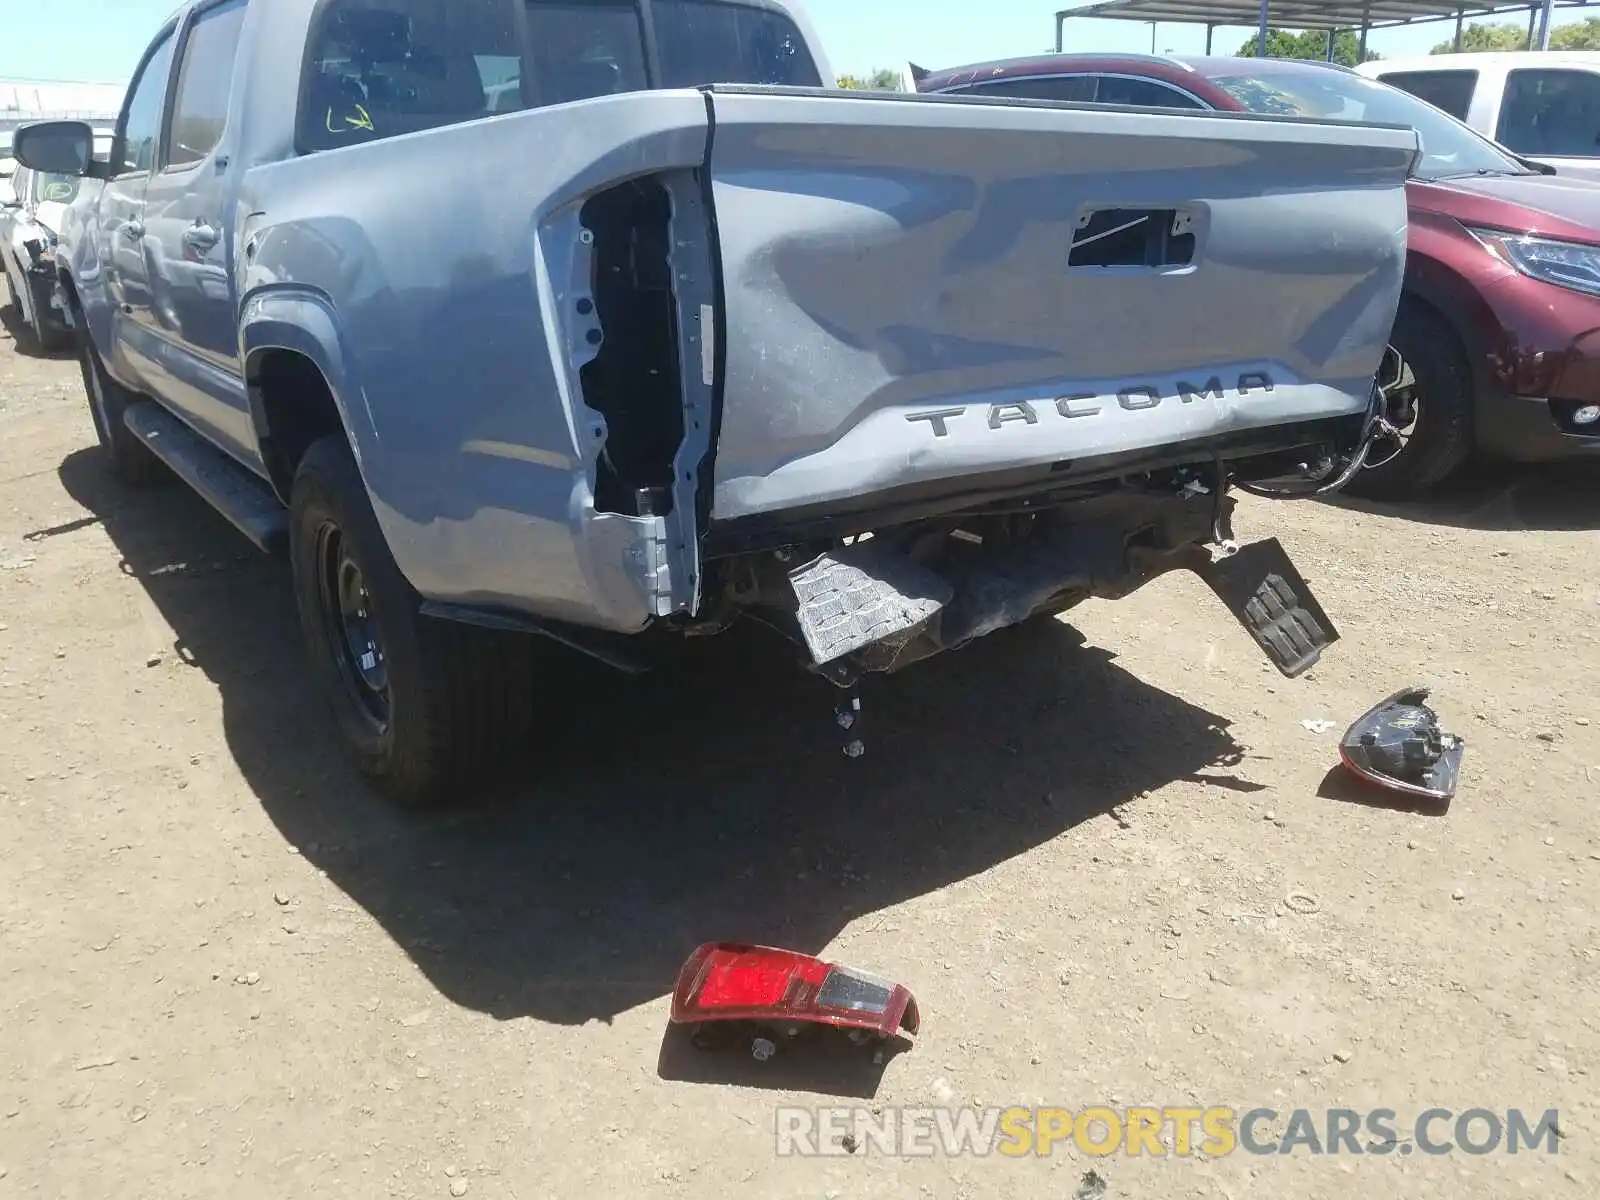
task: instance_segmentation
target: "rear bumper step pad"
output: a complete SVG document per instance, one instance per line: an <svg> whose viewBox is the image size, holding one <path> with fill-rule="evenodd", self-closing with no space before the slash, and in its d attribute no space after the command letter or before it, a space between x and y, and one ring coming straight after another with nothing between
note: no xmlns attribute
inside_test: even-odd
<svg viewBox="0 0 1600 1200"><path fill-rule="evenodd" d="M926 629L949 646L1023 619L1038 608L1035 601L1075 586L1090 595L1098 571L1121 562L1120 546L1093 547L1089 538L1077 546L1079 555L1064 555L1054 571L1048 557L1062 547L1041 546L1039 553L1000 571L999 580L1017 587L988 588L982 612L993 619L955 623L968 633L946 628L956 610L971 602L976 581L995 582L995 572L968 574L957 583L873 539L829 552L789 573L800 633L816 665L823 667L872 647L894 651ZM1276 538L1247 545L1223 559L1195 566L1193 558L1183 563L1200 575L1283 675L1293 679L1311 669L1340 635ZM1014 591L1027 602L994 604ZM1087 556L1091 547L1106 551L1097 559ZM1044 587L1033 575L1045 574Z"/></svg>
<svg viewBox="0 0 1600 1200"><path fill-rule="evenodd" d="M1279 671L1288 678L1295 678L1314 667L1324 649L1341 636L1276 538L1247 545L1231 555L1196 571L1254 638Z"/></svg>
<svg viewBox="0 0 1600 1200"><path fill-rule="evenodd" d="M927 624L953 597L953 587L938 575L871 539L827 553L790 573L789 579L798 601L797 617L804 640L817 665L824 665L869 646L912 634Z"/></svg>

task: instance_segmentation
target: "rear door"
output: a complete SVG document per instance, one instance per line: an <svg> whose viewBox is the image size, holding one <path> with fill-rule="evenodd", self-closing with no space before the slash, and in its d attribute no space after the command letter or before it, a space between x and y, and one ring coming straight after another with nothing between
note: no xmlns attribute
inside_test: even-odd
<svg viewBox="0 0 1600 1200"><path fill-rule="evenodd" d="M182 34L176 76L155 167L145 192L144 245L152 302L144 312L145 334L156 355L152 385L191 425L237 456L252 457L253 438L238 351L237 319L231 282L230 244L225 237L224 199L234 170L224 143L236 59L247 10L247 0L221 0L195 12Z"/></svg>
<svg viewBox="0 0 1600 1200"><path fill-rule="evenodd" d="M103 276L111 304L111 340L108 347L114 370L148 388L157 374L159 347L149 335L151 299L143 242L145 194L155 162L163 110L173 63L177 32L175 24L164 31L151 46L134 79L119 123L112 154L112 174L98 203L98 224L95 234Z"/></svg>
<svg viewBox="0 0 1600 1200"><path fill-rule="evenodd" d="M725 365L712 516L720 521L803 507L860 507L889 492L982 487L1016 468L1058 469L1075 462L1284 423L1362 412L1398 306L1406 244L1405 179L1418 150L1413 130L1220 114L1073 108L1045 103L716 88L710 165L725 299Z"/></svg>

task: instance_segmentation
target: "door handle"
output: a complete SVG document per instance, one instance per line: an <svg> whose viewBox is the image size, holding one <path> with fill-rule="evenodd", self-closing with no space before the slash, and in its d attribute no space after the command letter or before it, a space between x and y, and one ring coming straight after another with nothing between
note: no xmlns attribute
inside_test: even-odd
<svg viewBox="0 0 1600 1200"><path fill-rule="evenodd" d="M216 246L219 240L219 233L209 225L197 220L194 224L187 229L183 235L183 240L186 245L198 251L208 251Z"/></svg>
<svg viewBox="0 0 1600 1200"><path fill-rule="evenodd" d="M137 240L143 237L145 233L145 226L141 221L131 220L124 223L121 227L122 233L130 239Z"/></svg>

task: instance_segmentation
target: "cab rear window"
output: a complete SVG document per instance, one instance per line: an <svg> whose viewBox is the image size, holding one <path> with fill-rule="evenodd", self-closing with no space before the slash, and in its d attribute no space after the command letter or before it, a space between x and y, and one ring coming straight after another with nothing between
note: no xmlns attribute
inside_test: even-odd
<svg viewBox="0 0 1600 1200"><path fill-rule="evenodd" d="M1438 70L1432 71L1391 72L1378 75L1380 81L1408 92L1463 121L1467 119L1478 78L1478 72L1474 70Z"/></svg>
<svg viewBox="0 0 1600 1200"><path fill-rule="evenodd" d="M313 19L296 137L302 151L325 150L492 116L498 96L490 90L506 85L502 63L522 61L515 0L325 0Z"/></svg>
<svg viewBox="0 0 1600 1200"><path fill-rule="evenodd" d="M784 14L752 4L712 0L324 0L313 19L300 100L297 140L301 152L316 152L520 110L646 89L732 83L820 86L823 82L798 27ZM658 59L650 62L645 35L646 6L655 29Z"/></svg>
<svg viewBox="0 0 1600 1200"><path fill-rule="evenodd" d="M706 0L654 0L652 8L661 62L662 86L670 88L720 83L821 86L821 77L798 29L787 17L769 10Z"/></svg>

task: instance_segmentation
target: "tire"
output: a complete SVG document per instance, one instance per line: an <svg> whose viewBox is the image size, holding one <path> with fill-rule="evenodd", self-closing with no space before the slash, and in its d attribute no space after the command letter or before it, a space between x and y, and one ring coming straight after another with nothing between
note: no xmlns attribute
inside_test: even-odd
<svg viewBox="0 0 1600 1200"><path fill-rule="evenodd" d="M374 514L363 479L344 439L329 437L310 446L295 475L290 505L290 549L297 605L312 669L341 739L360 772L394 800L408 807L437 807L460 800L506 765L513 751L526 746L533 725L534 651L531 637L489 631L423 616L419 597L395 564Z"/></svg>
<svg viewBox="0 0 1600 1200"><path fill-rule="evenodd" d="M75 314L78 324L76 332L79 365L92 418L100 445L117 479L131 486L147 486L170 478L167 468L128 428L123 419L125 410L139 398L109 376L89 334L82 312Z"/></svg>
<svg viewBox="0 0 1600 1200"><path fill-rule="evenodd" d="M46 354L54 354L71 344L71 331L48 328L44 325L43 318L35 304L31 330L37 349Z"/></svg>
<svg viewBox="0 0 1600 1200"><path fill-rule="evenodd" d="M1430 309L1409 298L1403 298L1380 379L1395 381L1387 390L1397 397L1389 413L1394 421L1396 406L1404 407L1406 392L1416 420L1408 438L1396 453L1393 441L1375 443L1373 454L1378 463L1364 468L1345 489L1352 494L1377 499L1411 499L1445 481L1467 461L1474 447L1472 373L1458 339L1448 325ZM1389 457L1379 458L1387 446Z"/></svg>

